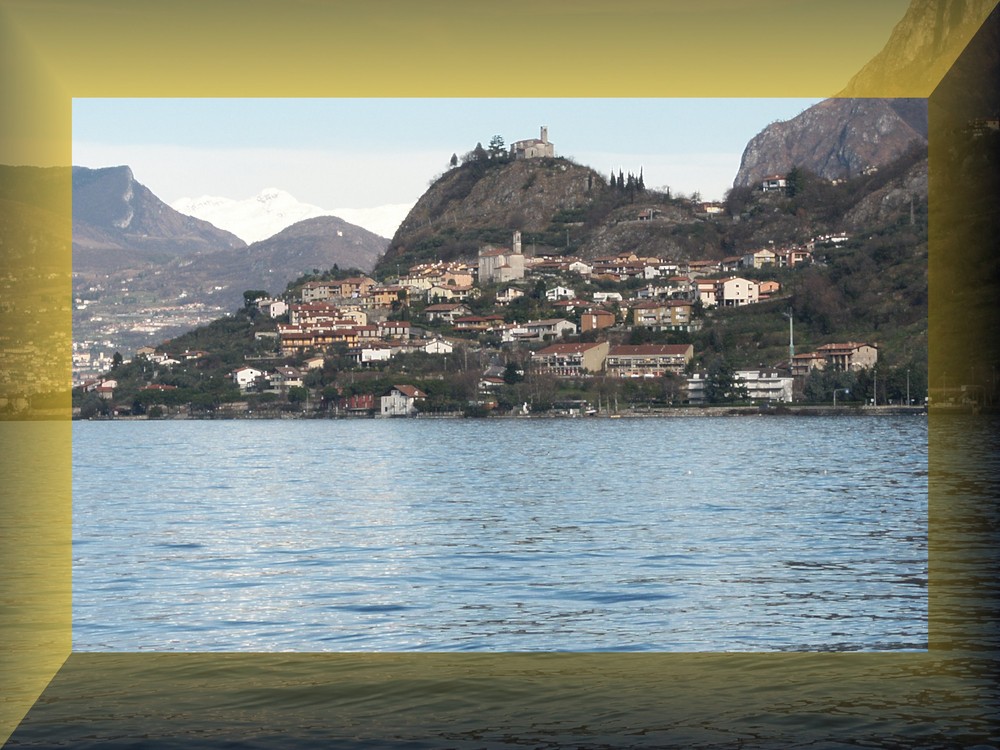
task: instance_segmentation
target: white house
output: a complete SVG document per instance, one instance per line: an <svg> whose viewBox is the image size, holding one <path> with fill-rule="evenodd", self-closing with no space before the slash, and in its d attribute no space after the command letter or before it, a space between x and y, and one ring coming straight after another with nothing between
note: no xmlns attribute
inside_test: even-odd
<svg viewBox="0 0 1000 750"><path fill-rule="evenodd" d="M793 398L793 378L776 370L739 370L734 373L735 377L746 387L748 398L757 401L769 401L790 403Z"/></svg>
<svg viewBox="0 0 1000 750"><path fill-rule="evenodd" d="M739 277L730 277L718 281L716 292L717 304L722 307L735 307L759 303L759 286L757 282Z"/></svg>
<svg viewBox="0 0 1000 750"><path fill-rule="evenodd" d="M392 345L379 341L374 341L365 344L360 347L358 354L358 361L362 364L369 364L373 362L381 362L388 361L393 357L394 349Z"/></svg>
<svg viewBox="0 0 1000 750"><path fill-rule="evenodd" d="M258 369L247 366L231 371L231 376L239 388L242 393L254 387L258 379L264 377L264 372Z"/></svg>
<svg viewBox="0 0 1000 750"><path fill-rule="evenodd" d="M565 319L547 319L545 320L530 321L524 324L528 337L540 340L553 339L561 338L566 335L572 335L577 333L577 326L573 323Z"/></svg>
<svg viewBox="0 0 1000 750"><path fill-rule="evenodd" d="M288 312L288 305L284 300L269 298L261 298L256 301L256 305L261 313L271 318L276 318Z"/></svg>
<svg viewBox="0 0 1000 750"><path fill-rule="evenodd" d="M557 286L553 288L546 290L545 295L547 300L551 301L560 300L570 300L576 297L575 290L561 286Z"/></svg>
<svg viewBox="0 0 1000 750"><path fill-rule="evenodd" d="M454 349L454 345L452 343L440 338L433 339L422 347L423 351L429 354L447 355L452 353Z"/></svg>
<svg viewBox="0 0 1000 750"><path fill-rule="evenodd" d="M396 385L381 397L380 404L381 408L380 412L382 416L411 416L417 412L416 401L425 398L426 394L414 386L408 385Z"/></svg>

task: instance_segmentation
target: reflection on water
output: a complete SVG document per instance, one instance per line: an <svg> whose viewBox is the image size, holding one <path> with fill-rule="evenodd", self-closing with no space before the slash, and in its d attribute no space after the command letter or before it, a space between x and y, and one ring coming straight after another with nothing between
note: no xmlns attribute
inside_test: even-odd
<svg viewBox="0 0 1000 750"><path fill-rule="evenodd" d="M74 514L74 649L80 650L579 651L919 650L927 647L927 438L925 418L894 418L530 421L278 422L78 424L75 433ZM150 455L156 455L156 472L144 471Z"/></svg>

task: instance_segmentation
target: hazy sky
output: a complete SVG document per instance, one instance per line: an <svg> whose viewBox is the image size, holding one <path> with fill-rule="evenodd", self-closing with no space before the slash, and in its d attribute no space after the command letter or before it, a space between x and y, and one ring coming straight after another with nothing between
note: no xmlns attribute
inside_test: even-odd
<svg viewBox="0 0 1000 750"><path fill-rule="evenodd" d="M507 143L538 136L544 124L557 153L607 174L613 169L643 173L647 188L670 187L675 194L699 191L704 199L720 199L731 186L746 142L770 122L792 118L819 99L413 99L75 99L73 106L73 165L95 168L125 164L131 167L137 180L168 204L182 197L218 196L240 200L272 187L287 191L300 201L326 208L365 208L416 201L434 178L446 170L452 153L462 154L500 134Z"/></svg>

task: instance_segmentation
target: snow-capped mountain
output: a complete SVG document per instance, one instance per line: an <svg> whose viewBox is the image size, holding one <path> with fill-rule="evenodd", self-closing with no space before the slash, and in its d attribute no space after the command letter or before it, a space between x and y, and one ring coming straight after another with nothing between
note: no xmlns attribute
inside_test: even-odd
<svg viewBox="0 0 1000 750"><path fill-rule="evenodd" d="M180 213L206 221L219 228L229 231L248 243L267 239L293 224L308 219L324 216L334 216L385 238L391 238L413 204L394 204L372 208L352 209L325 209L299 201L289 193L275 188L266 188L255 196L241 200L212 196L178 199L171 204L172 208Z"/></svg>

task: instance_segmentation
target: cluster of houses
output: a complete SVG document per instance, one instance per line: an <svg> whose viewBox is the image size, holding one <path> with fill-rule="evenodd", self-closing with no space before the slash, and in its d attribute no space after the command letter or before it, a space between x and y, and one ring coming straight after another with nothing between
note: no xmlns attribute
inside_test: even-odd
<svg viewBox="0 0 1000 750"><path fill-rule="evenodd" d="M305 283L296 302L265 297L255 302L262 314L289 319L277 325L278 347L283 355L302 354L340 344L353 353L359 365L382 361L402 352L421 350L433 353L449 354L454 344L442 338L420 342L407 321L390 320L390 313L414 300L424 300L426 320L451 326L458 335L492 333L503 343L542 342L623 323L658 330L692 331L701 325L692 308L737 307L755 304L781 293L778 281L757 281L737 275L741 269L791 266L811 262L811 247L765 248L717 261L676 262L625 252L587 262L575 257L527 257L523 251L520 232L514 232L510 247L483 247L475 265L455 262L418 264L389 284L380 284L365 276ZM525 295L523 279L557 273L576 273L582 278L620 282L636 279L647 281L627 301L617 292L594 293L584 300L573 289L558 284L546 290L546 298L561 317L507 324L501 314L474 315L469 304L488 285L500 285L495 302L500 308Z"/></svg>
<svg viewBox="0 0 1000 750"><path fill-rule="evenodd" d="M566 338L623 324L659 331L694 331L702 324L694 309L752 305L781 293L778 281L756 281L737 275L740 269L794 266L810 262L815 241L844 242L845 235L818 238L805 246L759 249L718 261L672 262L627 252L587 262L575 257L526 257L520 232L514 232L510 247L482 247L475 266L457 261L416 264L390 284L379 284L365 276L305 283L296 302L267 298L256 301L262 313L275 317L287 315L288 323L278 323L279 348L283 355L317 352L342 343L361 366L386 361L401 353L420 351L430 354L451 354L464 335L492 334L501 344L533 344L541 346L530 355L534 371L561 377L597 375L621 378L659 377L667 373L683 375L695 353L690 345L611 345L607 342L565 343ZM525 295L524 278L569 273L617 282L638 279L649 281L626 300L620 292L594 292L583 300L574 289L558 284L545 290L546 300L566 317L508 323L502 314L474 315L470 303L489 284L499 285L495 303L500 308ZM873 366L878 354L874 345L851 343L826 345L815 352L797 355L783 374L776 370L738 372L752 398L791 401L793 378L823 367L850 369ZM265 372L249 366L232 373L241 390L261 389L282 392L301 381L301 374L276 370ZM423 313L428 322L448 324L459 338L429 337L406 321L390 320L388 313L416 298L425 301ZM705 374L697 373L688 379L689 401L700 401ZM480 388L486 393L498 383L485 376ZM322 358L312 358L305 367L321 366ZM355 405L372 410L373 402Z"/></svg>

